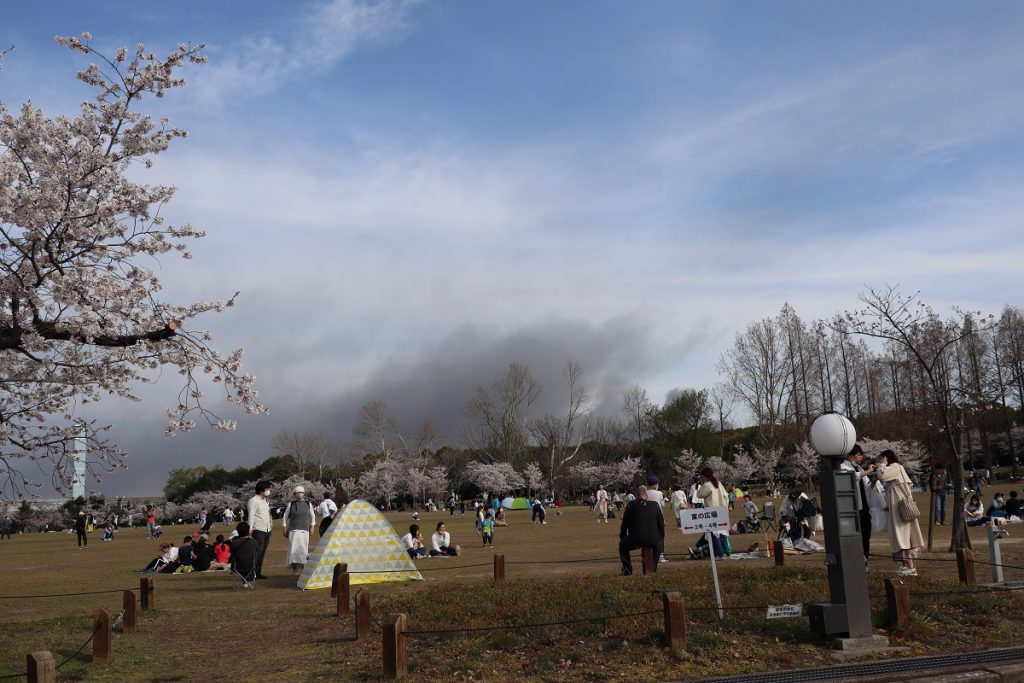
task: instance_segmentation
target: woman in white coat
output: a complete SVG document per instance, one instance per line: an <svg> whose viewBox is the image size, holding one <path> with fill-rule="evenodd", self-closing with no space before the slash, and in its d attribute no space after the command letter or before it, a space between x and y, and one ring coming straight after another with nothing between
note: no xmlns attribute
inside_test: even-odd
<svg viewBox="0 0 1024 683"><path fill-rule="evenodd" d="M902 575L916 576L917 572L913 560L919 548L923 547L924 541L918 519L905 520L899 510L901 501L907 498L912 499L911 480L905 469L899 462L893 451L887 449L879 457L879 465L876 472L878 480L886 483L886 505L888 509L888 533L894 560L902 565L896 572Z"/></svg>
<svg viewBox="0 0 1024 683"><path fill-rule="evenodd" d="M705 467L699 474L700 487L697 494L702 500L704 508L728 507L728 492L715 476L711 468ZM712 532L713 551L717 559L727 556L727 541L728 531Z"/></svg>
<svg viewBox="0 0 1024 683"><path fill-rule="evenodd" d="M610 497L609 496L603 485L600 485L596 493L596 503L595 508L598 518L598 523L604 521L607 525L608 521L608 514Z"/></svg>

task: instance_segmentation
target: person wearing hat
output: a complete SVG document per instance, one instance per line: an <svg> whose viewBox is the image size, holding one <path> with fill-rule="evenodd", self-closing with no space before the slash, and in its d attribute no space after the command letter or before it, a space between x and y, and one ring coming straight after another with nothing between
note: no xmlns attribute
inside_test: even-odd
<svg viewBox="0 0 1024 683"><path fill-rule="evenodd" d="M657 508L663 515L664 495L659 489L660 483L660 479L655 475L650 475L646 481L646 488L647 500L656 504ZM664 524L661 525L661 543L658 549L659 559L660 564L668 561L664 554Z"/></svg>
<svg viewBox="0 0 1024 683"><path fill-rule="evenodd" d="M302 571L309 552L309 539L313 531L315 519L315 511L311 502L305 498L305 488L300 485L293 489L293 498L288 504L282 517L284 537L289 541L285 564L291 568L296 575Z"/></svg>
<svg viewBox="0 0 1024 683"><path fill-rule="evenodd" d="M637 494L633 500L626 504L620 525L619 550L623 576L632 576L633 570L630 555L631 550L651 548L656 555L663 546L664 532L664 519L660 504L651 502L648 497L649 489L642 485L637 488ZM656 563L652 570L657 571Z"/></svg>
<svg viewBox="0 0 1024 683"><path fill-rule="evenodd" d="M266 579L262 572L263 562L271 539L272 521L268 499L271 483L264 480L257 483L255 489L256 495L250 498L247 505L246 516L251 529L252 537L260 546L255 568L257 579Z"/></svg>
<svg viewBox="0 0 1024 683"><path fill-rule="evenodd" d="M84 511L80 511L74 525L74 529L77 536L78 548L88 548L87 527L87 519Z"/></svg>

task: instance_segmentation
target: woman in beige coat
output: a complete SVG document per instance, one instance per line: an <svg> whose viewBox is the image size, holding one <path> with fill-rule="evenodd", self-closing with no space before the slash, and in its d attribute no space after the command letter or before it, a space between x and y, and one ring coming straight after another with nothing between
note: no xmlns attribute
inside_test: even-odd
<svg viewBox="0 0 1024 683"><path fill-rule="evenodd" d="M892 450L886 450L879 457L879 465L876 472L878 480L886 483L885 501L888 512L888 531L890 544L895 561L901 564L897 574L913 576L917 575L913 560L919 548L923 547L924 541L918 520L905 521L899 513L899 502L908 497L912 497L911 480L904 467L899 464L897 457Z"/></svg>

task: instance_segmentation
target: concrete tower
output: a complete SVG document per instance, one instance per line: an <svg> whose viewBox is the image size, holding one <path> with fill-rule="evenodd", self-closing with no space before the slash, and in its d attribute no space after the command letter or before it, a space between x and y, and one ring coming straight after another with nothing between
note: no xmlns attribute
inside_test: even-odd
<svg viewBox="0 0 1024 683"><path fill-rule="evenodd" d="M78 421L79 430L74 442L74 478L72 482L72 498L85 497L85 486L87 450L86 431L84 422Z"/></svg>

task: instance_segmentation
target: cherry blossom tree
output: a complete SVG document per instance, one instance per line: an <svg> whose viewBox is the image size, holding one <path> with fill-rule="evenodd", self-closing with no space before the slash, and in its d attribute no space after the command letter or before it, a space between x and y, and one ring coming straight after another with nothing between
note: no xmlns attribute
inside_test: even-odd
<svg viewBox="0 0 1024 683"><path fill-rule="evenodd" d="M754 447L752 457L757 467L756 474L768 484L774 484L777 476L777 472L780 460L782 456L782 449L778 447L764 448Z"/></svg>
<svg viewBox="0 0 1024 683"><path fill-rule="evenodd" d="M821 467L821 459L818 452L806 441L797 445L792 454L785 455L782 459L781 470L780 474L786 479L801 483L807 491L813 491L813 481Z"/></svg>
<svg viewBox="0 0 1024 683"><path fill-rule="evenodd" d="M466 464L466 479L482 490L496 494L507 493L525 487L525 482L522 476L514 469L510 463L501 462L491 463L484 463L477 461L472 461Z"/></svg>
<svg viewBox="0 0 1024 683"><path fill-rule="evenodd" d="M919 474L927 462L928 458L927 452L919 442L911 440L903 441L878 440L862 437L858 442L861 446L867 459L876 460L885 450L892 450L897 456L901 465L913 475Z"/></svg>
<svg viewBox="0 0 1024 683"><path fill-rule="evenodd" d="M632 456L623 458L610 466L610 468L606 475L606 483L613 485L617 485L630 486L641 472L642 468L641 458L637 456Z"/></svg>
<svg viewBox="0 0 1024 683"><path fill-rule="evenodd" d="M544 483L544 475L537 463L533 462L527 464L522 473L528 491L528 495L532 496L535 491L539 491Z"/></svg>
<svg viewBox="0 0 1024 683"><path fill-rule="evenodd" d="M754 477L757 470L757 465L751 456L744 449L736 448L734 450L732 463L730 465L733 481L737 486Z"/></svg>
<svg viewBox="0 0 1024 683"><path fill-rule="evenodd" d="M671 463L672 468L676 476L680 482L688 484L702 467L704 460L700 454L691 449L682 449L677 457Z"/></svg>
<svg viewBox="0 0 1024 683"><path fill-rule="evenodd" d="M175 405L168 410L167 435L192 429L198 420L229 431L236 423L214 413L203 399L207 380L219 385L225 398L252 414L266 412L258 402L252 375L242 373L240 349L224 354L211 348L212 333L192 325L201 314L221 311L234 303L236 294L223 301L178 304L160 299L161 283L153 268L158 258L173 251L189 259L188 242L204 234L188 225L170 226L161 213L176 190L172 186L139 184L140 168L150 168L153 157L187 134L164 118L157 120L136 110L145 97L161 98L185 82L179 75L183 65L205 62L201 46L181 45L162 58L140 46L106 57L90 46L91 36L57 38L58 44L97 60L78 73L78 79L96 90L95 96L83 102L78 116L49 118L29 102L13 113L0 103L0 482L0 495L21 495L39 485L23 473L28 463L49 475L56 489L66 491L72 475L72 444L80 428L72 423L74 408L111 395L138 401L132 386L152 380L167 365L184 379ZM88 448L106 471L123 466L125 454L100 436L111 427L90 422L84 425Z"/></svg>

